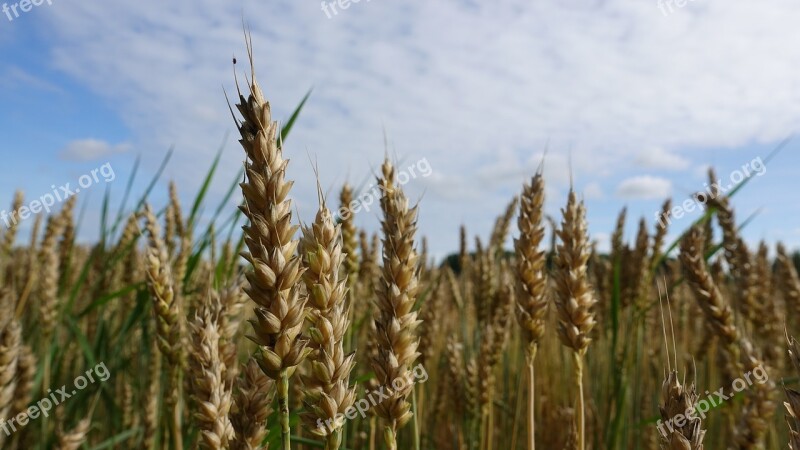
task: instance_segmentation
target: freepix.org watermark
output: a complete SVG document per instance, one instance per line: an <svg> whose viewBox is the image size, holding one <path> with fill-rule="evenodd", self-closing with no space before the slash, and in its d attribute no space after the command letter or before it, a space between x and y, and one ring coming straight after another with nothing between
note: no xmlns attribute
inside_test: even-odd
<svg viewBox="0 0 800 450"><path fill-rule="evenodd" d="M53 392L50 388L47 397L43 398L9 420L4 419L0 420L0 430L8 436L17 431L18 427L21 428L41 416L48 417L52 409L78 393L78 391L82 390L94 383L107 381L111 375L104 362L101 362L92 369L87 370L85 373L76 377L71 390L65 384Z"/></svg>
<svg viewBox="0 0 800 450"><path fill-rule="evenodd" d="M0 222L4 223L7 228L17 223L43 211L49 214L53 206L64 201L70 197L78 193L83 189L87 189L96 184L100 183L101 180L107 183L114 181L116 177L114 170L109 162L98 168L91 170L89 174L85 174L79 177L78 182L78 186L73 187L71 183L67 183L61 186L51 185L52 192L47 193L14 211L8 212L5 210L0 211Z"/></svg>
<svg viewBox="0 0 800 450"><path fill-rule="evenodd" d="M11 4L7 3L3 3L2 7L2 11L9 21L13 21L15 19L20 17L21 13L26 13L31 11L34 7L38 7L46 3L48 5L53 5L52 0L23 0Z"/></svg>
<svg viewBox="0 0 800 450"><path fill-rule="evenodd" d="M769 381L769 376L765 368L761 364L751 371L746 373L741 377L734 380L731 385L731 391L726 394L725 389L721 388L714 392L705 391L706 397L697 401L694 405L692 405L682 414L678 414L667 422L663 422L659 419L656 426L660 434L666 438L670 433L674 432L676 427L680 428L686 425L687 421L697 420L698 418L705 419L707 412L734 397L736 393L740 393L754 384L763 384Z"/></svg>
<svg viewBox="0 0 800 450"><path fill-rule="evenodd" d="M697 193L691 198L686 199L683 203L675 206L668 213L659 211L655 211L655 217L659 226L663 228L672 223L672 219L681 219L685 214L690 213L705 206L709 200L713 200L724 195L733 188L744 180L754 176L761 176L766 173L767 168L761 157L758 157L740 167L729 174L729 183L723 184L722 180L717 180L711 184L707 182L704 185L704 190Z"/></svg>
<svg viewBox="0 0 800 450"><path fill-rule="evenodd" d="M409 386L419 383L425 383L429 377L427 372L423 365L419 364L409 373L408 377L399 377L391 382L391 386L381 386L377 389L364 393L367 397L356 401L353 405L346 409L344 413L337 413L335 417L327 420L323 422L321 418L317 420L317 428L327 427L330 432L342 425L345 421L345 419L352 420L359 416L366 419L366 414L371 408L392 397L394 392L403 390Z"/></svg>
<svg viewBox="0 0 800 450"><path fill-rule="evenodd" d="M369 212L371 207L380 197L382 187L379 185L370 185L365 192L360 195L348 205L343 205L337 212L338 218L347 220L351 215L356 214L362 210ZM427 177L432 174L432 168L427 158L423 158L402 170L396 171L396 181L401 187L418 176Z"/></svg>
<svg viewBox="0 0 800 450"><path fill-rule="evenodd" d="M341 11L349 9L352 4L356 4L361 2L362 0L339 0L335 0L329 1L323 0L321 3L321 8L328 18L331 19L339 14L340 9ZM372 0L363 0L365 2L369 2Z"/></svg>
<svg viewBox="0 0 800 450"><path fill-rule="evenodd" d="M668 16L674 12L674 8L681 8L685 7L688 3L696 1L694 0L658 0L657 5L660 10L664 16Z"/></svg>

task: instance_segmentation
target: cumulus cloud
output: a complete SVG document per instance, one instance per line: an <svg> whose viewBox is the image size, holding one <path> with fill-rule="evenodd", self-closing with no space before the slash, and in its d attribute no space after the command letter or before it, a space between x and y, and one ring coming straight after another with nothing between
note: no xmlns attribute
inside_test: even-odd
<svg viewBox="0 0 800 450"><path fill-rule="evenodd" d="M618 196L627 199L663 199L669 196L671 191L671 182L664 178L645 175L632 177L624 180L618 185L616 192Z"/></svg>
<svg viewBox="0 0 800 450"><path fill-rule="evenodd" d="M75 140L67 144L58 154L61 159L72 161L90 161L128 151L130 148L130 143L122 143L113 145L105 141L91 138L86 139Z"/></svg>
<svg viewBox="0 0 800 450"><path fill-rule="evenodd" d="M675 170L683 170L689 167L690 161L686 158L674 153L672 153L660 147L651 147L638 154L635 161L639 166L650 169Z"/></svg>

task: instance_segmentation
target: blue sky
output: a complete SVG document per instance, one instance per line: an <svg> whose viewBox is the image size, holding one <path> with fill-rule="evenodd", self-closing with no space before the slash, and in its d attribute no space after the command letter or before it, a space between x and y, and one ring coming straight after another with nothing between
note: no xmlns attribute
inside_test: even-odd
<svg viewBox="0 0 800 450"><path fill-rule="evenodd" d="M536 168L546 148L547 212L557 217L572 178L587 203L591 234L604 249L620 207L629 207L629 239L640 215L652 226L664 197L680 201L703 186L707 166L714 165L723 180L753 159L766 156L781 141L800 130L800 28L800 6L795 1L735 2L696 0L663 12L657 1L549 1L500 0L496 2L363 0L329 18L317 1L153 1L84 0L80 3L52 0L10 19L0 14L0 130L3 166L0 189L9 205L15 188L23 189L31 200L110 162L117 178L79 194L86 211L80 238L95 239L104 188L118 201L137 155L143 160L137 189L142 189L171 145L176 151L153 200L163 201L167 181L174 178L186 203L190 202L221 143L224 157L210 195L218 200L237 173L243 159L222 91L234 89L231 56L244 60L242 16L253 31L257 74L278 119L285 119L310 87L314 91L286 146L299 217L310 221L317 205L312 161L318 161L322 183L334 195L345 180L357 185L378 167L384 154L384 131L392 154L406 166L425 158L432 170L431 176L412 178L405 187L412 199L421 199L420 229L440 257L457 247L459 224L466 223L470 233L486 237L496 216ZM734 200L739 219L760 212L744 233L749 240L785 241L790 247L800 248L800 205L795 194L800 145L799 135ZM374 210L356 215L358 224L375 231L380 216ZM676 232L689 224L696 214L674 222Z"/></svg>

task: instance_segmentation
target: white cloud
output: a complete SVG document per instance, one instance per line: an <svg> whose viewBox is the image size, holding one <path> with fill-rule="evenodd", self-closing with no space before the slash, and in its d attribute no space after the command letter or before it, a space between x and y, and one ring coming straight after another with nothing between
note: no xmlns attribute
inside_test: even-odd
<svg viewBox="0 0 800 450"><path fill-rule="evenodd" d="M604 193L602 188L600 184L596 182L591 182L584 187L583 192L584 197L588 200L597 199L604 199Z"/></svg>
<svg viewBox="0 0 800 450"><path fill-rule="evenodd" d="M674 153L672 153L660 147L652 147L638 154L635 161L639 166L649 169L674 170L683 170L689 167L690 161L686 158Z"/></svg>
<svg viewBox="0 0 800 450"><path fill-rule="evenodd" d="M671 182L664 178L645 175L630 178L623 180L618 186L616 192L618 196L628 199L664 199L670 196L671 188Z"/></svg>
<svg viewBox="0 0 800 450"><path fill-rule="evenodd" d="M4 89L14 89L18 90L29 89L34 89L52 94L62 92L62 89L38 76L27 72L16 66L11 66L3 70L0 76L0 86Z"/></svg>
<svg viewBox="0 0 800 450"><path fill-rule="evenodd" d="M596 248L598 252L603 253L607 253L610 249L610 234L606 232L598 232L591 235L592 240L597 246Z"/></svg>
<svg viewBox="0 0 800 450"><path fill-rule="evenodd" d="M120 153L127 152L130 148L130 144L124 143L113 145L105 141L91 138L86 139L76 140L67 144L58 154L61 159L73 161L90 161Z"/></svg>

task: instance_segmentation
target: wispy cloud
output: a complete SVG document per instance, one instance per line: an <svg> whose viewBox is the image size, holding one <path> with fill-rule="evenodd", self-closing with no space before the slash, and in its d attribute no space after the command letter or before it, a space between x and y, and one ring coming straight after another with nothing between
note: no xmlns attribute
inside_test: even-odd
<svg viewBox="0 0 800 450"><path fill-rule="evenodd" d="M62 89L56 85L40 77L30 73L17 66L13 65L4 69L0 75L0 88L7 89L35 89L44 92L50 93L61 92Z"/></svg>
<svg viewBox="0 0 800 450"><path fill-rule="evenodd" d="M72 161L89 161L98 159L116 154L123 153L131 149L130 143L111 144L105 141L90 138L86 139L76 140L69 143L58 153L61 159Z"/></svg>

